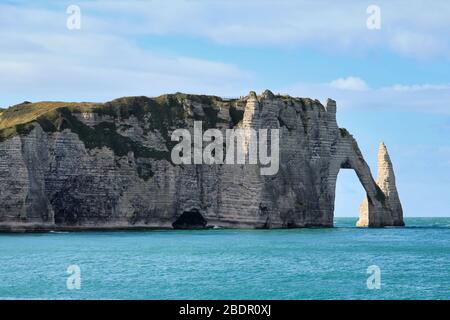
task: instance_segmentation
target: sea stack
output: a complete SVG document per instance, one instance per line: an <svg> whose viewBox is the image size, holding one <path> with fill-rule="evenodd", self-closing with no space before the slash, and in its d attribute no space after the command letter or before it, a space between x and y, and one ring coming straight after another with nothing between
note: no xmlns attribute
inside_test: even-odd
<svg viewBox="0 0 450 320"><path fill-rule="evenodd" d="M357 223L357 226L362 227L366 227L381 224L387 226L404 226L402 205L401 204L396 186L395 176L391 159L387 150L386 145L382 142L379 147L378 156L378 170L376 183L382 193L379 197L384 197L384 201L390 210L391 214L380 217L382 221L371 221L368 216L369 204L367 196L363 201L360 207L360 218Z"/></svg>

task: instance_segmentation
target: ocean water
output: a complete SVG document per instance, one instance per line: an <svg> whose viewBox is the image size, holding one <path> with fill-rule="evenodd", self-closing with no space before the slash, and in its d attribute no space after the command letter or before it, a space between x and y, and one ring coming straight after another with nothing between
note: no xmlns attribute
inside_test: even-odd
<svg viewBox="0 0 450 320"><path fill-rule="evenodd" d="M159 231L46 233L38 234L0 234L0 299L7 299L450 299L450 218L406 218L407 228L361 229L354 227L356 218L336 218L336 229L248 230ZM80 267L80 289L67 289L67 269L72 264ZM367 268L373 265L379 267L381 284L380 289L369 289Z"/></svg>

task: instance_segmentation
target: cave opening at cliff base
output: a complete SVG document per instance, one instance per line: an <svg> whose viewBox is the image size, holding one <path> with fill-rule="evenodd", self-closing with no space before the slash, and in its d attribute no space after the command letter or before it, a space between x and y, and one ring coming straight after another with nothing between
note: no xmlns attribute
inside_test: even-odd
<svg viewBox="0 0 450 320"><path fill-rule="evenodd" d="M184 211L172 225L173 229L202 229L206 227L207 223L207 221L199 211L198 209L191 209L193 210Z"/></svg>

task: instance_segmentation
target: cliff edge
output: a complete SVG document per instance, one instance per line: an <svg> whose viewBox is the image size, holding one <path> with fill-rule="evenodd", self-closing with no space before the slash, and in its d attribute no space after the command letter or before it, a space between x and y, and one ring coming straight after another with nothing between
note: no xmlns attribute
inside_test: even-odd
<svg viewBox="0 0 450 320"><path fill-rule="evenodd" d="M13 231L142 228L205 228L213 226L227 227L276 228L307 227L332 227L337 174L342 169L354 169L367 194L358 225L372 227L403 225L402 213L391 162L387 153L382 155L385 165L379 166L378 180L375 182L354 138L347 130L338 127L336 120L336 102L329 99L324 107L318 100L276 95L267 90L261 96L251 91L248 96L237 99L224 99L219 97L178 93L155 97L124 97L106 103L26 102L0 111L0 231ZM174 164L170 156L175 143L170 138L175 129L183 128L192 132L196 121L202 121L203 129L215 128L223 132L232 128L255 129L279 129L279 171L273 176L260 175L260 164L213 165L201 164Z"/></svg>

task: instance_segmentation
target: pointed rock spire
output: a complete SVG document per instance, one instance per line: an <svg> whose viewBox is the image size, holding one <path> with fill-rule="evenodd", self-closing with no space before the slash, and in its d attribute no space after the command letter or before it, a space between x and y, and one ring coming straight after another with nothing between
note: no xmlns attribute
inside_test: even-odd
<svg viewBox="0 0 450 320"><path fill-rule="evenodd" d="M377 183L380 188L387 197L393 192L397 192L396 191L395 177L391 160L384 142L381 142L378 153L378 164Z"/></svg>
<svg viewBox="0 0 450 320"><path fill-rule="evenodd" d="M383 194L385 203L390 210L391 216L389 217L384 217L385 225L404 226L403 217L403 212L396 186L395 176L392 163L385 144L381 142L378 153L378 170L376 183ZM358 226L365 226L369 224L368 210L368 200L366 196L360 207L360 219L358 222Z"/></svg>
<svg viewBox="0 0 450 320"><path fill-rule="evenodd" d="M403 212L397 189L396 184L396 180L394 172L393 165L388 152L385 144L382 142L380 145L378 155L378 166L377 183L380 188L385 195L388 204L392 211L392 220L394 226L400 226L404 225L403 218Z"/></svg>

